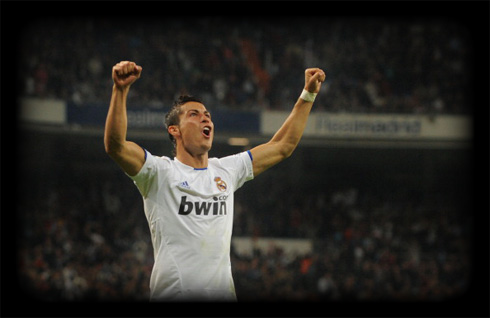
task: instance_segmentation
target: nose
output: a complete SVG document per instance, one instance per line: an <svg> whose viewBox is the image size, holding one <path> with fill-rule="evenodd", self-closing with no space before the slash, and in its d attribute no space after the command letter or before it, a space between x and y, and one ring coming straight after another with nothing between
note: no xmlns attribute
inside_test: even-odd
<svg viewBox="0 0 490 318"><path fill-rule="evenodd" d="M201 123L209 123L211 122L209 117L205 116L207 115L202 114L201 117Z"/></svg>

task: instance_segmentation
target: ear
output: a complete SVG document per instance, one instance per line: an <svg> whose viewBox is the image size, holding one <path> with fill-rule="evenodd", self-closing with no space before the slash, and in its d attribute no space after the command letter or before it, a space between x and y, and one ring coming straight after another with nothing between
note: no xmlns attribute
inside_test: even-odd
<svg viewBox="0 0 490 318"><path fill-rule="evenodd" d="M176 140L177 138L175 137L180 136L180 130L178 126L176 125L172 125L168 127L168 133L172 135Z"/></svg>

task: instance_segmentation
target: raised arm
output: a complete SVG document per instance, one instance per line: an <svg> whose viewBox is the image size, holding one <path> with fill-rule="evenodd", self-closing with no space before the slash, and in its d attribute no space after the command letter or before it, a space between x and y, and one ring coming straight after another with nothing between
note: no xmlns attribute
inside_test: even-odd
<svg viewBox="0 0 490 318"><path fill-rule="evenodd" d="M305 71L305 83L304 92L297 101L292 111L279 130L275 134L270 141L251 149L253 160L253 168L254 176L256 176L290 156L297 146L303 134L313 103L314 97L319 91L322 83L325 79L325 73L320 68L310 68Z"/></svg>
<svg viewBox="0 0 490 318"><path fill-rule="evenodd" d="M126 106L127 98L131 84L135 82L140 77L142 69L141 66L137 66L134 62L123 61L115 65L112 70L112 77L114 82L110 104L105 126L104 143L106 152L128 175L133 176L139 172L145 161L145 152L140 146L133 142L126 140L127 128L127 117Z"/></svg>

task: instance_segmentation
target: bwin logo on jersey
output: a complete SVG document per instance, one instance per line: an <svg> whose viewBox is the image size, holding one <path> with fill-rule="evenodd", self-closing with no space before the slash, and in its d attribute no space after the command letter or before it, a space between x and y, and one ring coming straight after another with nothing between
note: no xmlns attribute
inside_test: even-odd
<svg viewBox="0 0 490 318"><path fill-rule="evenodd" d="M182 196L180 204L178 214L181 215L188 215L195 210L195 215L226 215L226 204L225 199L226 201L227 196L213 197L213 202L208 202L204 201L198 202L187 201L187 196Z"/></svg>

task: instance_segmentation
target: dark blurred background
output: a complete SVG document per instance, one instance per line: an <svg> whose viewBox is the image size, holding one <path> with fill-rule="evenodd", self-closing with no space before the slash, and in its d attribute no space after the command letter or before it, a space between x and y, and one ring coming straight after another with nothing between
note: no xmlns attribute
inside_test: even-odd
<svg viewBox="0 0 490 318"><path fill-rule="evenodd" d="M153 254L141 197L131 181L104 152L103 127L112 89L111 68L121 60L131 60L143 66L142 77L133 86L127 103L135 114L163 114L182 90L202 98L209 110L218 114L217 137L209 156L219 157L243 151L269 139L259 122L265 113L290 111L304 84L304 69L315 65L324 69L328 78L315 102L313 114L343 114L365 118L369 115L418 116L436 121L444 117L473 119L475 101L472 92L474 44L472 30L458 20L436 16L419 18L327 17L319 26L306 17L265 18L183 17L136 19L136 23L124 24L117 18L94 17L37 18L24 25L17 42L17 100L29 102L31 112L40 101L63 113L61 122L52 122L53 115L36 115L25 121L21 110L18 125L16 193L18 283L24 295L40 301L148 301ZM306 243L309 248L292 252L279 243L245 253L232 244L232 267L239 301L451 301L470 292L475 276L474 253L475 208L473 198L474 155L471 129L469 138L414 139L305 136L293 156L247 184L235 194L234 238L257 240L274 238L281 242L291 239ZM171 156L171 145L158 119L155 123L130 126L128 137L157 155ZM233 130L226 118L242 119L248 131ZM237 136L246 139L237 145L228 139ZM227 128L220 132L219 122Z"/></svg>

